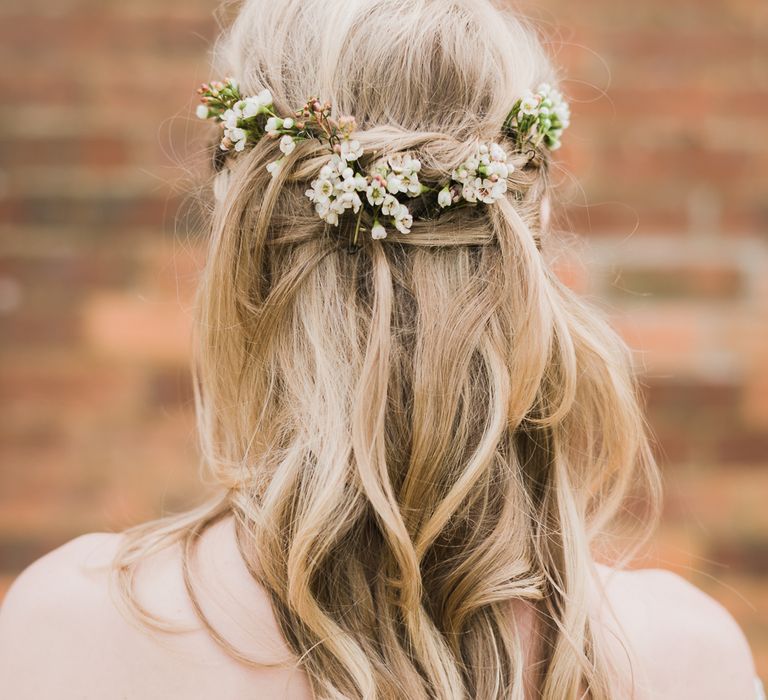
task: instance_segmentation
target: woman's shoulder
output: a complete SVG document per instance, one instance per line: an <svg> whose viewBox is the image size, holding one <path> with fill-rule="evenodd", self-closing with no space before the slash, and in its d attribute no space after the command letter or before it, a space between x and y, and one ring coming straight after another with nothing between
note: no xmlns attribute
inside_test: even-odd
<svg viewBox="0 0 768 700"><path fill-rule="evenodd" d="M57 621L71 615L83 612L94 612L96 607L104 603L106 591L99 570L110 561L118 545L120 536L108 533L90 533L71 540L38 559L21 572L9 588L0 607L0 640L5 643L7 632L20 625L29 632L31 626L42 624L49 628L53 627ZM82 626L95 622L98 618L92 615L83 615Z"/></svg>
<svg viewBox="0 0 768 700"><path fill-rule="evenodd" d="M23 700L45 697L91 699L163 697L206 698L233 698L258 689L265 697L310 698L303 675L290 668L253 667L230 658L200 624L188 597L181 571L179 546L170 547L148 557L142 564L135 586L140 603L152 613L187 631L177 635L150 631L123 613L108 582L110 566L124 539L122 534L92 533L73 539L34 562L15 579L0 607L0 696ZM233 646L249 657L269 663L292 661L280 638L266 596L253 581L247 595L249 610L237 608L242 579L220 537L201 547L202 568L201 602L208 618ZM232 583L225 589L217 590L214 573Z"/></svg>
<svg viewBox="0 0 768 700"><path fill-rule="evenodd" d="M12 584L0 609L0 696L20 699L44 697L71 698L152 697L235 697L243 688L259 686L278 697L311 698L304 677L287 670L251 669L230 659L202 629L188 635L154 637L129 624L114 603L107 581L107 570L122 541L122 534L94 533L76 538L31 564ZM754 665L750 648L739 625L722 605L676 574L661 569L621 570L598 566L603 595L594 617L618 657L630 658L639 698L756 700ZM226 526L217 526L200 550L202 603L213 624L239 649L249 651L257 658L285 659L286 652L265 594L236 561L237 553ZM196 622L182 579L179 552L171 549L149 559L138 589L148 607L183 626ZM230 581L228 590L216 590L217 580L225 577ZM221 607L220 600L231 600L232 607ZM238 609L237 599L249 604Z"/></svg>
<svg viewBox="0 0 768 700"><path fill-rule="evenodd" d="M596 617L610 642L620 655L631 658L640 697L685 699L728 698L750 700L757 698L755 669L752 653L742 629L724 606L679 575L664 569L628 570L597 566L604 594Z"/></svg>
<svg viewBox="0 0 768 700"><path fill-rule="evenodd" d="M112 617L107 590L95 569L107 560L117 545L118 536L105 533L92 533L74 539L45 555L26 568L16 579L7 592L0 608L0 696L17 698L68 697L66 688L81 688L77 674L104 657L105 628Z"/></svg>

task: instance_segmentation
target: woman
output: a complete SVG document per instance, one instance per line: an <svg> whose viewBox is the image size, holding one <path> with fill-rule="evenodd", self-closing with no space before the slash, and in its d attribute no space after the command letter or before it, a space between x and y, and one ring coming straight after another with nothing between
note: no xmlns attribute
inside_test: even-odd
<svg viewBox="0 0 768 700"><path fill-rule="evenodd" d="M608 698L751 699L758 697L751 652L737 623L717 603L669 572L618 568L650 526L657 508L658 481L626 347L598 314L559 282L545 262L550 163L570 117L542 48L530 28L484 0L283 0L247 0L216 51L221 74L239 78L201 87L200 116L220 125L210 252L199 293L196 346L196 396L204 456L219 492L199 509L119 533L80 536L34 564L13 584L0 615L0 695L9 698L441 698Z"/></svg>

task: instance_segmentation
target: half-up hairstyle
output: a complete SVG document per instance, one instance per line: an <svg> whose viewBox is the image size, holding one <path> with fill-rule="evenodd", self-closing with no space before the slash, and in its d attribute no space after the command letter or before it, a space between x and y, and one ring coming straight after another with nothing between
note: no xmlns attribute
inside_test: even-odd
<svg viewBox="0 0 768 700"><path fill-rule="evenodd" d="M201 533L220 518L233 514L242 558L271 598L277 621L319 699L493 700L524 698L524 668L535 661L537 698L614 698L611 668L589 614L596 550L623 523L645 526L656 502L657 478L628 349L603 318L559 281L546 262L542 206L550 194L550 156L513 153L500 130L514 100L541 81L558 82L536 35L524 22L482 0L246 0L216 49L218 75L235 75L247 95L266 88L286 115L316 94L338 114L354 114L364 149L415 153L423 164L422 181L439 180L484 140L499 140L515 165L506 197L491 205L448 210L435 219L414 221L411 233L366 240L353 256L346 251L348 221L332 227L318 218L304 193L328 153L312 140L297 145L275 178L264 167L280 154L270 138L224 162L211 222L210 249L199 289L195 346L195 384L202 451L221 494L211 506L131 529L114 566L124 599L146 623L163 628L132 596L136 564L157 547L182 542L189 593L195 599L188 560ZM535 612L534 635L526 637L509 604L526 600ZM203 624L234 657L257 666L218 634L197 606Z"/></svg>

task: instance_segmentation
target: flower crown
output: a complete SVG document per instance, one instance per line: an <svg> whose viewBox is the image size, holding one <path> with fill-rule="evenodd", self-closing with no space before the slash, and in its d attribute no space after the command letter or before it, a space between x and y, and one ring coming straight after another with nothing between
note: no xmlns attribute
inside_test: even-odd
<svg viewBox="0 0 768 700"><path fill-rule="evenodd" d="M314 97L292 115L282 117L275 113L271 92L266 89L254 96L243 96L236 81L229 77L223 82L204 83L198 90L202 104L196 109L199 119L212 119L222 127L223 133L219 148L223 151L237 153L266 136L279 139L279 147L284 156L266 166L273 177L279 173L285 155L290 154L299 142L315 138L327 144L331 155L305 193L320 218L329 224L338 226L340 217L349 209L358 216L353 241L356 246L363 211L368 211L373 221L370 232L373 239L383 239L388 233L383 221L404 234L410 233L414 215L404 200L421 197L429 209L438 211L464 202L492 204L506 194L508 176L514 169L505 150L496 142L480 143L470 157L451 172L449 179L431 188L419 180L420 160L406 153L392 154L376 158L366 169L360 164L365 152L359 141L353 138L357 126L353 116L331 117L331 103L322 103ZM528 91L515 102L502 127L502 132L514 141L516 152L535 151L541 144L553 151L560 147L560 137L570 120L569 108L561 93L543 82L535 91Z"/></svg>

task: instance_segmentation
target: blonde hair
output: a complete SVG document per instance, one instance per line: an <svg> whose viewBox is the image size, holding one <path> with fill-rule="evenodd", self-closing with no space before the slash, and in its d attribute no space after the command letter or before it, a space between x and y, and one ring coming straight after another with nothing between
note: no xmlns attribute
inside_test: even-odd
<svg viewBox="0 0 768 700"><path fill-rule="evenodd" d="M264 139L229 162L230 172L213 210L209 256L198 294L195 370L199 430L205 462L222 492L210 506L130 529L114 565L123 598L148 625L164 627L133 598L135 565L157 548L182 542L185 579L195 602L188 562L200 534L214 521L232 514L243 559L270 596L279 625L319 698L396 699L523 698L523 667L532 657L508 603L525 599L536 611L537 686L543 698L613 698L611 669L592 629L589 611L593 558L601 535L650 520L637 506L656 504L657 475L631 369L629 350L600 315L560 282L542 257L542 206L550 191L548 158L531 161L517 153L508 196L494 205L445 212L438 220L415 221L411 232L370 240L351 256L344 245L348 228L325 227L302 194L327 155L317 142L301 142L273 180L264 167L279 155L275 140ZM365 150L412 151L423 161L422 181L437 180L468 156L480 139L501 140L500 127L517 96L542 81L557 81L537 36L521 19L482 0L246 0L215 52L221 75L235 75L247 95L269 87L278 110L288 114L313 94L330 101L336 114L355 114ZM235 658L255 664L223 639L195 606L204 626Z"/></svg>

